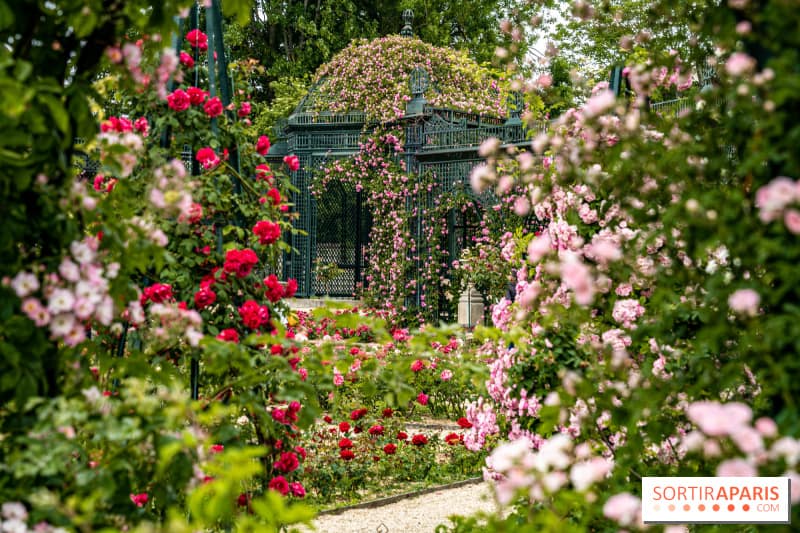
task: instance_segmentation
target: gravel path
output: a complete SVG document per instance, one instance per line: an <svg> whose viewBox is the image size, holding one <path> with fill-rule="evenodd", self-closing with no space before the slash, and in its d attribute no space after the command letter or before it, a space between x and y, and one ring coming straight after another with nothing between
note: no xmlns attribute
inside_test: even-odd
<svg viewBox="0 0 800 533"><path fill-rule="evenodd" d="M479 483L438 491L406 499L383 506L369 509L352 509L337 515L321 515L314 523L318 533L432 533L437 525L448 522L448 517L455 514L465 516L481 511L490 512L495 511L495 505L491 498L489 486L485 483Z"/></svg>

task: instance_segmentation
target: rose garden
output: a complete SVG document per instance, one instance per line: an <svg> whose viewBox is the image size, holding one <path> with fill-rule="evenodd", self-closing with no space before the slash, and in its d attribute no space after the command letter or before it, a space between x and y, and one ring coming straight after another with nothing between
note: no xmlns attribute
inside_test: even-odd
<svg viewBox="0 0 800 533"><path fill-rule="evenodd" d="M789 477L791 522L800 523L800 161L800 44L795 3L788 0L465 2L453 11L447 2L316 2L232 1L29 2L0 0L2 230L0 241L0 532L326 531L318 513L340 512L465 483L482 483L489 502L479 513L452 507L432 520L438 531L791 531L790 525L645 525L642 515L643 476Z"/></svg>

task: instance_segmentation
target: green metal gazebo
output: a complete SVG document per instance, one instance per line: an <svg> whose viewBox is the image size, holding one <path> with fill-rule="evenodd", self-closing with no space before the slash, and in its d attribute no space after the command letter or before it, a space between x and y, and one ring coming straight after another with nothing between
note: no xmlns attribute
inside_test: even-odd
<svg viewBox="0 0 800 533"><path fill-rule="evenodd" d="M309 297L325 293L332 296L351 297L364 282L365 253L369 240L371 217L361 192L350 186L340 184L330 187L317 199L309 191L314 177L324 164L334 159L351 157L359 151L359 144L371 134L379 124L369 122L365 112L330 113L317 101L320 80L309 92L289 117L276 130L276 138L268 157L278 163L285 155L294 154L300 159L301 169L292 173L292 183L299 190L292 199L299 217L295 226L307 235L294 235L289 239L294 251L283 256L283 276L298 279L298 296ZM509 118L476 114L453 109L434 107L425 102L424 95L429 86L427 71L417 67L410 74L411 101L407 102L404 116L390 124L402 127L405 133L404 156L409 177L431 172L436 176L440 194L459 186L469 191L470 171L484 160L478 155L478 148L485 139L496 138L504 145L530 149L531 132L521 121L522 96L513 92L508 102ZM467 243L470 230L469 223L454 216L448 225L449 257L456 257ZM314 266L318 260L337 264L343 273L326 288L316 280ZM411 37L411 11L406 11L402 35ZM411 228L416 242L422 244L421 228Z"/></svg>

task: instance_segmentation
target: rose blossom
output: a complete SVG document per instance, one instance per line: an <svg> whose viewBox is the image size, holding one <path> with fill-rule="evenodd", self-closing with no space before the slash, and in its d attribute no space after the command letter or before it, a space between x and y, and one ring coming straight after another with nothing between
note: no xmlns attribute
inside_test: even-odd
<svg viewBox="0 0 800 533"><path fill-rule="evenodd" d="M758 311L758 306L760 302L760 296L754 289L738 289L728 297L728 305L734 312L749 316L755 316Z"/></svg>
<svg viewBox="0 0 800 533"><path fill-rule="evenodd" d="M785 213L784 218L784 222L788 230L792 233L796 235L800 235L800 211L793 209L788 209Z"/></svg>
<svg viewBox="0 0 800 533"><path fill-rule="evenodd" d="M258 138L256 146L256 152L262 156L267 155L270 148L270 139L266 136L263 135Z"/></svg>
<svg viewBox="0 0 800 533"><path fill-rule="evenodd" d="M754 59L746 53L740 52L734 52L725 63L725 69L728 74L732 76L741 76L755 69L756 63Z"/></svg>
<svg viewBox="0 0 800 533"><path fill-rule="evenodd" d="M174 90L174 92L167 96L168 105L172 110L180 112L180 111L184 111L190 107L190 99L188 94L184 91L180 89Z"/></svg>
<svg viewBox="0 0 800 533"><path fill-rule="evenodd" d="M300 167L299 158L295 155L288 155L283 158L284 163L287 165L290 171L297 171Z"/></svg>
<svg viewBox="0 0 800 533"><path fill-rule="evenodd" d="M720 463L717 469L716 474L717 477L752 477L756 476L757 472L755 468L743 459L736 458L727 460Z"/></svg>
<svg viewBox="0 0 800 533"><path fill-rule="evenodd" d="M222 114L223 110L223 106L221 100L216 96L207 100L204 105L204 111L209 118L213 118L218 116Z"/></svg>
<svg viewBox="0 0 800 533"><path fill-rule="evenodd" d="M637 519L641 509L641 502L639 498L628 493L621 493L613 496L607 500L603 508L603 514L608 518L617 522L623 526L632 525Z"/></svg>

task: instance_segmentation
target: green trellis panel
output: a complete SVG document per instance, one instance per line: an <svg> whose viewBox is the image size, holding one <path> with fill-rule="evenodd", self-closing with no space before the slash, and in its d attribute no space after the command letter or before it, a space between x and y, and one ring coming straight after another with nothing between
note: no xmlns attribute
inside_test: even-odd
<svg viewBox="0 0 800 533"><path fill-rule="evenodd" d="M365 114L360 112L337 114L312 111L316 96L313 90L279 129L269 157L275 161L290 153L299 156L302 169L292 174L292 183L298 190L293 199L299 216L295 226L309 235L294 235L288 243L296 250L284 256L284 275L298 279L298 296L308 297L329 291L314 278L313 267L315 259L336 263L346 271L330 285L330 294L337 296L350 296L354 292L366 266L360 254L367 239L360 238L361 232L368 231L369 220L356 205L363 209L364 201L346 187L333 188L317 200L310 194L309 187L315 174L325 162L357 153L360 144L376 127L367 123ZM409 175L425 172L434 172L442 193L460 186L470 193L469 178L470 170L482 162L476 151L486 138L496 137L505 144L528 147L532 136L544 126L538 125L532 130L498 117L487 116L424 105L422 113L394 122L405 129L406 140L404 157ZM412 217L410 229L416 241L419 258L423 257L428 248L437 244L425 242L422 217ZM450 260L459 254L466 240L453 234L445 244ZM409 200L408 209L430 209L435 198L426 196ZM489 193L476 198L481 205L492 205L497 199ZM417 293L408 304L419 303L421 294ZM451 227L457 229L455 215Z"/></svg>

